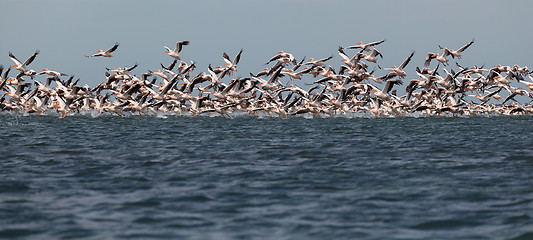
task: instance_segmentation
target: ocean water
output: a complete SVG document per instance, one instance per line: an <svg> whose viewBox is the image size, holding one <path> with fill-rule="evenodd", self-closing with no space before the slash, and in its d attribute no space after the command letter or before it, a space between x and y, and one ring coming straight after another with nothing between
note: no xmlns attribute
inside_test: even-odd
<svg viewBox="0 0 533 240"><path fill-rule="evenodd" d="M409 117L387 118L357 117L306 118L296 117L285 120L271 117L243 116L230 119L209 116L187 117L172 116L164 117L70 116L62 120L54 116L30 116L0 115L0 239L516 239L533 239L533 116L453 117Z"/></svg>

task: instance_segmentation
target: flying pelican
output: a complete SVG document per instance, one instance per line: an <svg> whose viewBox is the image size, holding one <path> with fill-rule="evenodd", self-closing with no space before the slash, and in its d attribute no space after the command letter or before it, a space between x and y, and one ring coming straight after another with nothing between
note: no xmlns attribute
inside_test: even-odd
<svg viewBox="0 0 533 240"><path fill-rule="evenodd" d="M474 43L474 38L472 41L458 49L457 51L453 50L450 50L446 48L444 48L439 45L439 48L442 49L448 50L448 51L452 56L453 57L458 57L456 58L460 59L462 58L461 53Z"/></svg>
<svg viewBox="0 0 533 240"><path fill-rule="evenodd" d="M39 75L46 74L52 76L64 76L68 75L63 73L56 71L49 70L45 68L41 70L43 71L38 73L35 75Z"/></svg>
<svg viewBox="0 0 533 240"><path fill-rule="evenodd" d="M226 63L225 64L223 64L227 66L220 76L220 78L223 78L228 72L231 73L236 73L237 69L236 68L238 63L239 63L241 55L242 55L243 49L241 49L237 55L235 57L233 61L232 61L226 53L225 51L223 54L223 58Z"/></svg>
<svg viewBox="0 0 533 240"><path fill-rule="evenodd" d="M312 58L308 59L309 62L308 62L303 65L310 65L319 66L319 67L324 65L326 61L330 60L333 56L331 56L329 57L317 60L315 60Z"/></svg>
<svg viewBox="0 0 533 240"><path fill-rule="evenodd" d="M27 65L31 64L39 53L39 50L36 50L34 54L33 54L23 63L18 60L11 52L9 52L9 56L11 60L16 64L10 67L12 67L22 72L26 72L26 69Z"/></svg>
<svg viewBox="0 0 533 240"><path fill-rule="evenodd" d="M352 57L351 58L344 52L342 47L340 45L338 48L338 54L344 59L340 60L345 63L348 67L353 68L354 68L359 61L363 56L364 54L361 53L362 51L359 52Z"/></svg>
<svg viewBox="0 0 533 240"><path fill-rule="evenodd" d="M176 59L181 60L179 53L181 52L183 45L189 45L189 41L178 41L177 43L176 41L176 46L174 50L171 50L169 47L165 46L163 47L168 50L164 52L168 54L168 55Z"/></svg>
<svg viewBox="0 0 533 240"><path fill-rule="evenodd" d="M277 55L273 56L265 65L269 64L269 63L279 59L282 58L288 58L289 62L296 64L296 61L293 55L292 54L281 51L277 52Z"/></svg>
<svg viewBox="0 0 533 240"><path fill-rule="evenodd" d="M360 50L370 52L370 47L378 45L386 41L385 38L384 40L373 42L369 42L371 43L364 44L361 42L356 43L356 45L350 46L345 48L350 49L362 49Z"/></svg>
<svg viewBox="0 0 533 240"><path fill-rule="evenodd" d="M448 64L448 60L445 58L452 53L446 48L444 48L444 51L442 55L437 54L430 52L426 55L426 58L424 64L425 66L429 66L431 62L432 59L435 59L440 62L444 65L446 66Z"/></svg>
<svg viewBox="0 0 533 240"><path fill-rule="evenodd" d="M382 90L372 85L369 85L374 89L369 91L369 92L373 92L377 98L381 100L386 101L390 100L390 97L388 93L390 92L394 85L395 84L402 84L404 83L400 80L394 80L390 79L392 80L387 80Z"/></svg>
<svg viewBox="0 0 533 240"><path fill-rule="evenodd" d="M487 95L483 96L479 94L475 95L468 95L470 96L478 98L482 103L482 105L488 102L492 96L493 96L499 93L502 89L503 88L499 88L498 90L491 92L490 91Z"/></svg>
<svg viewBox="0 0 533 240"><path fill-rule="evenodd" d="M377 56L381 56L379 57L383 58L382 54L377 50L375 48L371 51L373 52L369 55L363 54L362 53L362 57L366 60L370 62L376 63L377 61L376 55Z"/></svg>
<svg viewBox="0 0 533 240"><path fill-rule="evenodd" d="M379 80L384 80L392 78L396 76L403 78L407 75L403 69L404 69L411 60L415 52L414 50L402 63L399 67L394 66L391 68L385 68L385 70L389 70L393 71L388 74L378 78L375 79Z"/></svg>
<svg viewBox="0 0 533 240"><path fill-rule="evenodd" d="M119 44L117 41L114 46L105 51L99 50L95 51L98 52L92 55L87 55L84 57L96 57L100 56L104 57L108 57L109 58L114 56L110 54L113 52L118 48Z"/></svg>

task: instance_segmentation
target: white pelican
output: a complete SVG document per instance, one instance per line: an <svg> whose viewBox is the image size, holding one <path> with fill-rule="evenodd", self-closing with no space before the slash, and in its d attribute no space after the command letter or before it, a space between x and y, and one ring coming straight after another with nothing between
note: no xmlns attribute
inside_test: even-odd
<svg viewBox="0 0 533 240"><path fill-rule="evenodd" d="M113 52L118 48L119 44L117 41L114 46L105 51L99 50L95 51L98 52L92 55L88 55L84 57L96 57L100 56L104 57L108 57L109 58L114 56L110 54Z"/></svg>
<svg viewBox="0 0 533 240"><path fill-rule="evenodd" d="M220 76L220 78L223 78L228 72L231 73L236 73L237 69L236 68L238 63L239 63L241 55L242 55L243 49L241 49L237 55L235 57L233 61L230 58L226 53L227 52L223 52L223 58L226 63L225 64L223 64L227 66Z"/></svg>
<svg viewBox="0 0 533 240"><path fill-rule="evenodd" d="M279 60L281 58L288 58L288 62L292 62L292 63L296 64L296 61L293 55L292 54L281 51L280 51L276 53L278 54L274 56L265 64L265 65L276 60Z"/></svg>
<svg viewBox="0 0 533 240"><path fill-rule="evenodd" d="M43 71L38 73L35 75L39 75L46 74L52 76L65 76L68 74L61 73L57 71L55 71L49 70L45 68L41 70Z"/></svg>
<svg viewBox="0 0 533 240"><path fill-rule="evenodd" d="M9 56L11 60L16 64L10 67L12 67L22 72L26 72L26 69L27 65L31 64L39 53L39 50L36 50L34 54L33 54L23 63L18 60L11 52L9 52Z"/></svg>
<svg viewBox="0 0 533 240"><path fill-rule="evenodd" d="M385 38L384 40L373 42L369 42L371 43L364 44L361 42L356 43L356 45L351 46L345 48L350 49L362 49L360 50L369 52L370 51L370 47L378 45L386 41Z"/></svg>
<svg viewBox="0 0 533 240"><path fill-rule="evenodd" d="M472 41L455 51L456 50L450 50L446 48L441 47L439 44L439 48L447 50L445 49L447 49L452 56L453 57L458 57L456 58L461 59L461 53L474 43L474 38Z"/></svg>
<svg viewBox="0 0 533 240"><path fill-rule="evenodd" d="M470 96L478 98L482 103L483 104L487 103L490 99L490 98L496 94L497 94L503 89L501 88L497 90L492 92L489 92L487 95L483 96L479 94L475 95L468 95Z"/></svg>
<svg viewBox="0 0 533 240"><path fill-rule="evenodd" d="M373 92L377 98L381 100L386 101L390 100L390 96L388 94L391 90L394 84L402 84L404 83L400 80L394 80L390 79L392 80L387 80L382 90L374 86L369 84L373 89L368 92Z"/></svg>
<svg viewBox="0 0 533 240"><path fill-rule="evenodd" d="M372 53L370 55L362 54L362 57L366 60L370 62L376 63L377 62L376 59L377 59L376 56L381 56L379 57L383 58L382 54L377 50L374 48L372 51Z"/></svg>
<svg viewBox="0 0 533 240"><path fill-rule="evenodd" d="M301 80L303 74L308 73L313 70L314 67L310 67L312 68L307 68L303 70L298 72L293 72L296 70L294 69L283 69L282 71L287 74L290 78L292 80L296 79Z"/></svg>
<svg viewBox="0 0 533 240"><path fill-rule="evenodd" d="M357 54L350 58L343 50L343 48L339 46L338 49L338 54L344 59L340 60L345 63L348 67L353 68L355 68L356 65L363 56L363 55L365 55L360 52L357 53Z"/></svg>
<svg viewBox="0 0 533 240"><path fill-rule="evenodd" d="M178 41L177 43L176 41L176 46L174 50L171 50L169 47L165 46L163 47L168 50L164 52L168 54L168 55L176 59L181 60L181 58L179 55L180 51L181 52L183 44L184 45L189 45L189 41Z"/></svg>
<svg viewBox="0 0 533 240"><path fill-rule="evenodd" d="M329 57L317 60L315 60L312 58L308 59L309 62L308 62L303 65L311 65L318 66L322 66L324 65L326 61L330 60L333 56L331 56Z"/></svg>
<svg viewBox="0 0 533 240"><path fill-rule="evenodd" d="M390 68L385 68L385 70L391 70L392 72L388 74L383 77L378 78L378 80L384 79L388 79L392 77L397 76L401 78L403 78L407 75L403 69L404 69L411 60L415 52L413 51L402 63L399 67L392 66L394 67Z"/></svg>
<svg viewBox="0 0 533 240"><path fill-rule="evenodd" d="M448 64L448 60L445 58L449 55L451 55L451 53L449 49L445 48L444 47L443 54L441 55L430 52L427 55L424 64L425 66L429 66L432 59L435 59L440 62L444 65L446 66Z"/></svg>

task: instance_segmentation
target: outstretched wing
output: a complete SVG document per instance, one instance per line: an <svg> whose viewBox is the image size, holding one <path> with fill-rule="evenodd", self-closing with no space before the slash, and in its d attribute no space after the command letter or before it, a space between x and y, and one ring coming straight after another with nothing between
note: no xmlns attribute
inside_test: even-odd
<svg viewBox="0 0 533 240"><path fill-rule="evenodd" d="M399 69L404 69L411 60L415 52L416 51L413 51L408 58L404 60L404 61L399 67Z"/></svg>
<svg viewBox="0 0 533 240"><path fill-rule="evenodd" d="M110 53L113 52L118 48L119 44L117 41L114 46L105 51L106 53Z"/></svg>
<svg viewBox="0 0 533 240"><path fill-rule="evenodd" d="M27 59L24 63L23 66L26 66L32 63L36 57L39 53L39 50L36 50L34 54Z"/></svg>
<svg viewBox="0 0 533 240"><path fill-rule="evenodd" d="M471 42L465 45L456 51L460 53L465 50L474 43L474 38Z"/></svg>
<svg viewBox="0 0 533 240"><path fill-rule="evenodd" d="M234 59L233 63L236 65L239 63L241 55L243 51L243 49L241 49Z"/></svg>
<svg viewBox="0 0 533 240"><path fill-rule="evenodd" d="M183 44L184 45L189 45L189 41L179 41L177 42L176 43L176 49L175 51L179 52L177 53L181 52Z"/></svg>
<svg viewBox="0 0 533 240"><path fill-rule="evenodd" d="M434 59L436 56L437 55L431 52L429 52L426 57L425 59L424 66L429 66L432 59Z"/></svg>
<svg viewBox="0 0 533 240"><path fill-rule="evenodd" d="M22 65L22 63L10 52L9 51L9 56L12 61L18 66Z"/></svg>
<svg viewBox="0 0 533 240"><path fill-rule="evenodd" d="M231 64L232 63L229 57L226 52L223 52L223 57L225 62L229 64Z"/></svg>

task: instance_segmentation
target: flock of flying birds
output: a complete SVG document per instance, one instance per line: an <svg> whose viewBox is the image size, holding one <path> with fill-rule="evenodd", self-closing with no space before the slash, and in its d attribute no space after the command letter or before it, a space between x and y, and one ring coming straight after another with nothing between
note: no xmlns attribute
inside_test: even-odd
<svg viewBox="0 0 533 240"><path fill-rule="evenodd" d="M178 41L174 49L164 46L173 61L168 65L161 64L161 69L145 71L138 76L132 73L138 66L109 69L105 73L106 81L93 88L79 85L79 80L60 72L45 69L39 72L28 68L38 55L38 50L22 63L10 52L9 57L16 64L6 69L0 65L0 90L3 94L0 100L0 110L29 114L43 114L56 111L62 119L70 114L82 113L127 115L132 114L142 115L172 112L179 114L217 114L227 118L232 113L265 114L286 118L293 115L322 116L357 113L390 116L399 116L414 113L429 115L463 115L494 114L509 115L533 113L532 99L533 77L527 67L499 65L491 68L461 66L459 63L449 64L450 59L461 59L461 55L473 44L473 40L457 50L439 46L443 53L427 53L423 69L416 67L417 78L409 81L404 80L407 75L405 70L414 56L414 51L397 67L382 68L377 63L383 56L376 47L386 41L382 40L365 44L360 42L352 46L338 48L342 63L338 70L328 64L333 56L321 59L305 58L299 60L289 53L280 51L265 63L269 67L258 73L249 73L249 77L235 77L243 49L233 59L223 52L224 65L213 68L210 64L206 72L194 73L196 67L194 62L181 61L180 53L184 46L189 45L189 41ZM85 57L109 57L119 47L118 43L105 51L99 50L94 54ZM521 95L530 103L522 104L516 99ZM406 93L400 96L398 89ZM376 71L383 72L379 77Z"/></svg>

